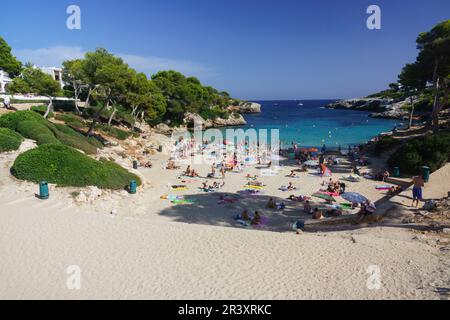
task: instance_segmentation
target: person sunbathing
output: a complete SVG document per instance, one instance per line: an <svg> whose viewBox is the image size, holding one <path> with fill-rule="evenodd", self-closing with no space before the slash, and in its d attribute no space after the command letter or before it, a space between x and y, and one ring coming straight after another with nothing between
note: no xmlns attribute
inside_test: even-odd
<svg viewBox="0 0 450 320"><path fill-rule="evenodd" d="M252 220L251 221L252 225L259 225L261 222L261 216L258 211L255 211L255 214Z"/></svg>
<svg viewBox="0 0 450 320"><path fill-rule="evenodd" d="M398 186L392 186L388 192L388 194L393 195L394 195L401 192L402 191L403 191L402 187Z"/></svg>
<svg viewBox="0 0 450 320"><path fill-rule="evenodd" d="M191 176L192 170L191 172L191 167L189 164L184 173L184 175L189 176Z"/></svg>
<svg viewBox="0 0 450 320"><path fill-rule="evenodd" d="M247 184L248 186L252 186L261 187L265 185L261 182L257 181L252 181L254 182L248 182Z"/></svg>
<svg viewBox="0 0 450 320"><path fill-rule="evenodd" d="M296 190L296 188L297 187L293 186L292 182L289 182L288 187L287 185L287 190L292 191L292 190Z"/></svg>
<svg viewBox="0 0 450 320"><path fill-rule="evenodd" d="M311 214L312 213L312 209L309 201L307 200L304 204L303 211L308 214Z"/></svg>
<svg viewBox="0 0 450 320"><path fill-rule="evenodd" d="M276 204L273 198L270 198L267 204L267 208L271 209L275 209L276 208Z"/></svg>
<svg viewBox="0 0 450 320"><path fill-rule="evenodd" d="M141 163L141 167L142 166L146 168L152 168L152 164L151 161L148 161L144 163Z"/></svg>
<svg viewBox="0 0 450 320"><path fill-rule="evenodd" d="M315 208L312 215L312 219L318 220L323 219L323 216L322 211L317 208Z"/></svg>
<svg viewBox="0 0 450 320"><path fill-rule="evenodd" d="M248 209L243 209L245 210L241 213L243 214L238 214L236 218L236 220L240 220L249 221L251 220L249 216Z"/></svg>
<svg viewBox="0 0 450 320"><path fill-rule="evenodd" d="M192 177L199 177L199 174L194 169L190 172L189 176Z"/></svg>
<svg viewBox="0 0 450 320"><path fill-rule="evenodd" d="M290 174L288 175L287 176L287 177L291 177L292 178L296 177L296 175L295 170L291 170Z"/></svg>
<svg viewBox="0 0 450 320"><path fill-rule="evenodd" d="M174 164L176 163L172 160L170 160L167 165L166 168L168 170L175 170L180 168Z"/></svg>

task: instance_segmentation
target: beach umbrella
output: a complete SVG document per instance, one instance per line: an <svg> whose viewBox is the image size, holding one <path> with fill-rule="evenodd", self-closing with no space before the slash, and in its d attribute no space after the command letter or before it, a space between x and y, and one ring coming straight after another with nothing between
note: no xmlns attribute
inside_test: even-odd
<svg viewBox="0 0 450 320"><path fill-rule="evenodd" d="M341 193L341 197L349 202L354 203L363 203L367 201L368 199L362 195L358 193L352 192L347 192L342 194Z"/></svg>
<svg viewBox="0 0 450 320"><path fill-rule="evenodd" d="M318 198L328 201L336 202L336 200L330 195L322 193L315 193L311 196Z"/></svg>

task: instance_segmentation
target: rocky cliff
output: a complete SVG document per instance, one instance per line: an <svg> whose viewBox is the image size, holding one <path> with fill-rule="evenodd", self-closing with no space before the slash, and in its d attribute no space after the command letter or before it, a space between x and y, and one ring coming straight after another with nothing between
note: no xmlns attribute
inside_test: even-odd
<svg viewBox="0 0 450 320"><path fill-rule="evenodd" d="M231 106L227 109L233 113L247 114L248 113L261 113L261 105L257 103L253 102L242 102L237 106Z"/></svg>
<svg viewBox="0 0 450 320"><path fill-rule="evenodd" d="M408 102L407 101L393 102L395 101L390 99L370 98L362 98L358 99L353 99L341 100L331 104L327 105L327 108L334 109L344 109L371 112L370 117L377 118L402 119L408 116L408 112L405 108L405 106Z"/></svg>

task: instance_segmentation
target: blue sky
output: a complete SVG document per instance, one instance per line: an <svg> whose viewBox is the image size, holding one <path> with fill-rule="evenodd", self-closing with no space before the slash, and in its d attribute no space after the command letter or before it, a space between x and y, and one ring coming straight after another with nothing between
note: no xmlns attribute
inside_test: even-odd
<svg viewBox="0 0 450 320"><path fill-rule="evenodd" d="M78 58L85 52L101 46L121 56L133 67L150 75L160 69L174 69L199 78L205 83L230 92L233 96L246 99L290 99L347 98L365 95L382 89L395 80L403 65L414 60L416 56L415 39L420 32L429 30L436 23L450 18L450 0L317 0L313 1L289 0L132 0L125 1L86 0L17 0L1 2L0 34L13 48L16 55L23 61L31 61L39 65L58 65L65 59ZM371 3L381 7L382 30L370 30L366 28L366 9ZM67 30L66 25L66 7L73 3L81 8L81 30Z"/></svg>

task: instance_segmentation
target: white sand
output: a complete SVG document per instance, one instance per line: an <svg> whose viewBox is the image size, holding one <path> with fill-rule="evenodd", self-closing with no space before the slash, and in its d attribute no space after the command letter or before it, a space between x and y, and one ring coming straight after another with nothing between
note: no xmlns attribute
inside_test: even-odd
<svg viewBox="0 0 450 320"><path fill-rule="evenodd" d="M299 211L301 205L290 203L286 213L272 212L263 208L268 197L245 199L235 204L217 205L218 195L201 193L196 189L201 183L202 179L180 194L189 195L198 201L193 205L174 206L158 197L168 192L167 183L179 184L178 173L159 170L163 159L154 160L154 169L142 169L141 173L152 183L135 195L107 194L92 204L76 205L68 194L76 189L52 189L50 200L42 201L34 197L37 185L14 181L8 171L14 156L2 155L0 159L0 294L0 298L61 299L97 298L116 299L326 299L394 299L441 298L434 290L449 287L450 263L449 252L415 239L413 233L403 228L373 227L337 232L297 235L289 231L289 225L303 215ZM231 218L243 207L262 209L263 214L270 217L268 229L282 232L241 229ZM284 198L290 194L275 190L282 184L287 184L286 172L276 177L266 177L259 179L269 185L265 195ZM296 194L310 194L318 189L321 178L301 174L301 179L291 179L300 189ZM357 184L347 183L349 191L359 191L374 200L384 195L374 189L375 182L366 180ZM71 265L78 265L81 269L81 290L68 290L66 268ZM368 277L367 270L370 265L379 266L381 273L381 290L369 290L366 284ZM229 173L223 192L235 193L246 183L245 176ZM207 168L200 166L200 174L206 174ZM117 209L118 215L109 215L111 209Z"/></svg>

